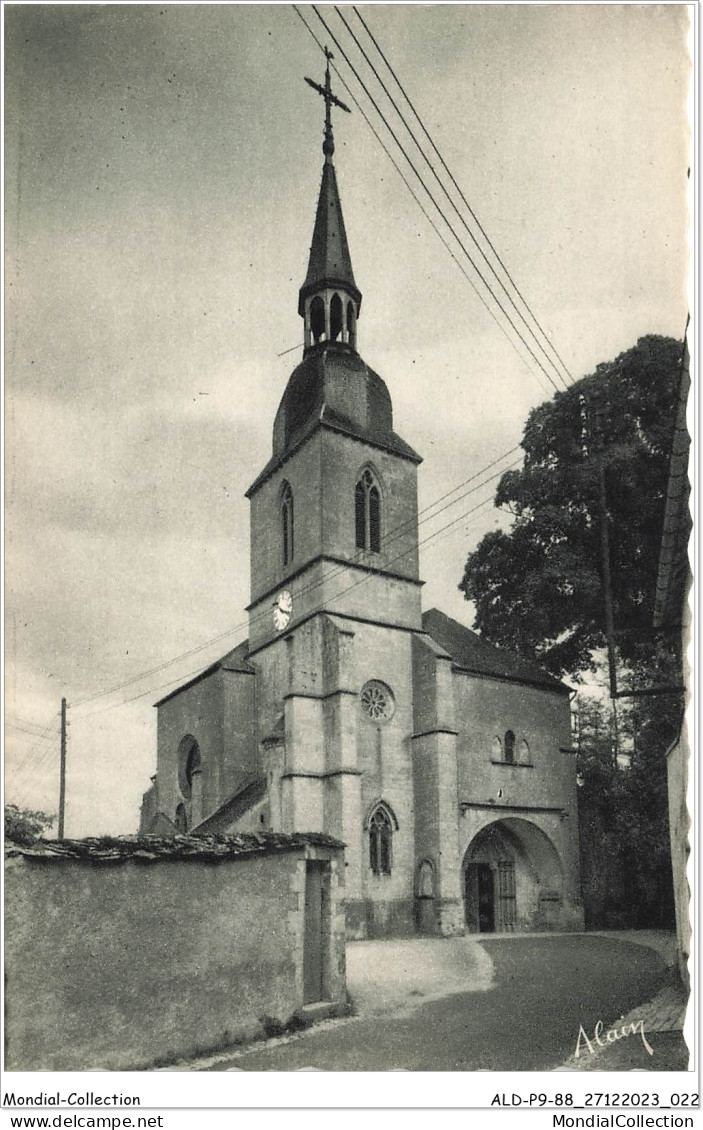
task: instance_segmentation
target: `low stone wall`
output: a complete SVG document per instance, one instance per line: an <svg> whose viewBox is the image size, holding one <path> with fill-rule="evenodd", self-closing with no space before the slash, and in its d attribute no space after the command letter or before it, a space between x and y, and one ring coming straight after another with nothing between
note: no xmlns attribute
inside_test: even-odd
<svg viewBox="0 0 703 1130"><path fill-rule="evenodd" d="M217 1048L286 1025L305 1003L304 956L306 869L309 861L322 860L327 904L323 943L324 999L341 1008L346 1002L342 847L329 837L263 834L205 839L184 836L171 840L74 841L25 849L11 846L6 853L5 911L6 1017L6 1069L19 1070L143 1069Z"/></svg>

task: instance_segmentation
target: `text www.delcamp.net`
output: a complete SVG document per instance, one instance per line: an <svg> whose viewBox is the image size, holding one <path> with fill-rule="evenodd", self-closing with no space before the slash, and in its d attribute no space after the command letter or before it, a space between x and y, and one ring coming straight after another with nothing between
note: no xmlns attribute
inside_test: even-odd
<svg viewBox="0 0 703 1130"><path fill-rule="evenodd" d="M95 1130L100 1127L104 1130L139 1130L139 1128L164 1128L164 1115L148 1116L86 1115L68 1115L56 1114L48 1116L10 1116L10 1126L18 1128L57 1128L68 1130Z"/></svg>

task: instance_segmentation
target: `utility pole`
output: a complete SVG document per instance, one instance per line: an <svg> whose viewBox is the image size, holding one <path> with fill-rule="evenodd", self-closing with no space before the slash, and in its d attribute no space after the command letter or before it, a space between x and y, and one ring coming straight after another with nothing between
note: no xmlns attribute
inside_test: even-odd
<svg viewBox="0 0 703 1130"><path fill-rule="evenodd" d="M65 696L61 701L61 739L60 762L60 781L59 802L58 825L58 839L62 840L64 836L65 802L66 780L66 711L67 705Z"/></svg>
<svg viewBox="0 0 703 1130"><path fill-rule="evenodd" d="M606 635L608 659L610 695L613 700L617 695L617 670L614 643L615 633L612 594L612 583L610 559L609 519L608 515L604 459L599 453L598 461L600 528L601 553L604 594Z"/></svg>
<svg viewBox="0 0 703 1130"><path fill-rule="evenodd" d="M614 639L615 635L612 594L612 583L610 561L610 548L605 471L603 455L599 453L598 461L601 547L608 663L609 673L609 684L613 725L613 753L616 762L619 752L619 726L617 704L618 693L617 686L617 666Z"/></svg>
<svg viewBox="0 0 703 1130"><path fill-rule="evenodd" d="M617 683L617 664L615 648L615 634L612 591L609 521L607 502L605 444L603 422L604 408L602 400L602 389L596 392L595 407L596 458L598 474L601 561L602 573L610 694L613 717L614 754L616 759L619 751L619 732L616 700L618 696Z"/></svg>

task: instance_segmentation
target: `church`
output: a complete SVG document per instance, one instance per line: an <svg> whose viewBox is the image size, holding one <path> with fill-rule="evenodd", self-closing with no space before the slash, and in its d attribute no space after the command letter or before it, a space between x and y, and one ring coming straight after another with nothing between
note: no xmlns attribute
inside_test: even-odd
<svg viewBox="0 0 703 1130"><path fill-rule="evenodd" d="M421 456L394 431L390 390L357 351L362 296L354 277L336 178L330 106L341 105L330 90L329 62L324 87L313 84L326 100L324 162L307 273L299 292L298 311L304 323L304 355L287 382L274 420L271 456L249 488L251 592L248 639L157 703L157 772L142 804L140 832L164 835L266 831L327 833L345 844L344 893L347 934L349 938L582 928L576 785L569 688L533 664L495 647L437 609L422 612L419 569L417 477Z"/></svg>

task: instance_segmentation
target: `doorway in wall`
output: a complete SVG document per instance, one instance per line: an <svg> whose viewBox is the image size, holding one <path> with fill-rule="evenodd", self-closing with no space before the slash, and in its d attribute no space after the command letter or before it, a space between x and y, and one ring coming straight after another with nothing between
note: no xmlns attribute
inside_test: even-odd
<svg viewBox="0 0 703 1130"><path fill-rule="evenodd" d="M325 999L325 968L330 936L329 913L328 868L325 862L308 860L306 865L304 935L303 954L304 994L304 1004L311 1004Z"/></svg>
<svg viewBox="0 0 703 1130"><path fill-rule="evenodd" d="M469 844L464 859L466 925L469 932L510 932L558 927L562 901L563 882L561 861L553 844L542 830L526 819L510 817L492 821L481 829Z"/></svg>

